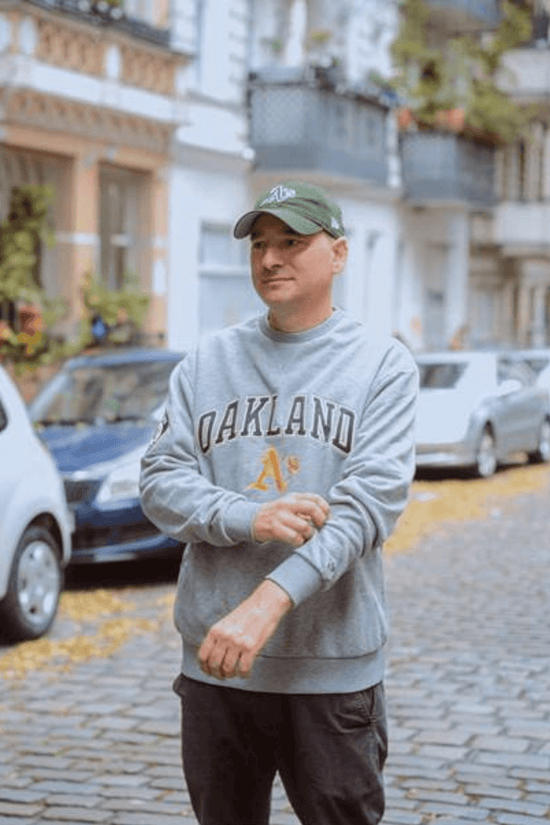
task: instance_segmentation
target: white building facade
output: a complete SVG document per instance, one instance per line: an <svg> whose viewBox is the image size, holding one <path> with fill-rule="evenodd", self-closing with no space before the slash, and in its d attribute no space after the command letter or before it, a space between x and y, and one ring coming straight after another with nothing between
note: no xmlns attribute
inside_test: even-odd
<svg viewBox="0 0 550 825"><path fill-rule="evenodd" d="M282 180L301 179L326 187L343 208L350 245L349 265L335 288L336 301L379 331L392 331L397 321L394 296L398 254L400 189L396 138L388 108L368 81L371 69L390 71L388 47L397 27L397 4L378 0L351 0L338 3L279 0L228 0L205 0L187 3L188 17L195 19L196 59L188 66L187 119L177 131L170 203L170 278L168 286L168 344L183 349L204 332L246 317L262 308L249 282L248 243L232 239L232 225L263 190Z"/></svg>
<svg viewBox="0 0 550 825"><path fill-rule="evenodd" d="M495 223L495 153L447 133L398 134L393 97L378 80L393 74L389 48L399 29L399 0L127 0L121 8L94 0L0 0L0 214L6 206L12 184L54 181L58 194L53 215L58 241L55 251L43 254L42 277L45 288L69 301L68 331L76 322L82 307L80 289L87 272L96 271L115 288L128 268L136 271L143 289L153 296L146 331L174 349L186 349L204 333L245 318L263 309L249 282L247 241L234 241L231 227L261 191L282 180L301 179L324 186L341 205L350 242L349 262L335 289L335 302L380 333L397 334L414 350L484 343L512 334L531 294L512 287L518 266L500 250L515 204L499 209ZM498 0L429 0L439 37L458 28L482 31L496 25ZM540 274L546 268L543 200L526 220L526 232L542 226L520 268L543 295Z"/></svg>
<svg viewBox="0 0 550 825"><path fill-rule="evenodd" d="M168 344L184 349L202 333L243 318L261 308L248 281L246 243L233 241L230 228L263 189L281 180L299 178L326 187L343 208L350 245L350 259L345 273L336 287L336 302L379 332L399 335L413 350L464 346L471 338L471 313L480 307L471 301L472 215L491 215L495 204L495 152L450 135L398 135L391 99L373 81L373 76L392 77L390 46L398 31L399 3L389 0L176 0L179 15L194 35L182 45L196 56L187 70L186 121L177 129L170 205L170 277L165 289L168 300ZM496 25L497 2L433 2L433 22L442 40L458 27L479 31ZM494 276L478 262L473 285L485 297ZM482 340L491 322L479 311L475 321Z"/></svg>

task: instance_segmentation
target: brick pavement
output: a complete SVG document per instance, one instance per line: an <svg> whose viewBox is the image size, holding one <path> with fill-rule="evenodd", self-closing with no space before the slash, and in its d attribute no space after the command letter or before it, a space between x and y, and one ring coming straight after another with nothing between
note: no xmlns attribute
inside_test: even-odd
<svg viewBox="0 0 550 825"><path fill-rule="evenodd" d="M477 822L505 825L534 825L550 818L550 599L547 491L522 497L485 521L453 527L423 542L421 549L387 558L386 566L393 630L389 653L387 688L391 727L391 752L386 771L388 804L385 825L472 825ZM157 630L136 635L111 658L80 663L63 672L45 668L21 678L0 681L0 824L22 825L103 823L107 825L191 825L196 822L180 775L178 702L169 689L179 660L179 644L169 620L163 620ZM270 825L298 825L280 784L275 784ZM157 585L141 593L139 616L152 616L154 599L171 591L172 585ZM69 632L59 621L52 635Z"/></svg>

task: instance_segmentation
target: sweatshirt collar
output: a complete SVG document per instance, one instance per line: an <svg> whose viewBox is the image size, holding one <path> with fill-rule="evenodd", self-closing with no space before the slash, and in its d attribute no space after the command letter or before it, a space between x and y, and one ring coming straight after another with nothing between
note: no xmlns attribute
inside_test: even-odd
<svg viewBox="0 0 550 825"><path fill-rule="evenodd" d="M291 333L283 332L272 328L269 323L267 314L260 318L260 328L264 335L274 341L290 344L298 344L314 340L323 336L332 330L339 322L343 312L338 308L334 308L331 316L321 323L310 329L301 332Z"/></svg>

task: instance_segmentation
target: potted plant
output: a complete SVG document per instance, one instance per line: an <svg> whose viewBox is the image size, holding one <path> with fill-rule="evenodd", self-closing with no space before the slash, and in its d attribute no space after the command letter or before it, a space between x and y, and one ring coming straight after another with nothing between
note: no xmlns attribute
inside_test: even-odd
<svg viewBox="0 0 550 825"><path fill-rule="evenodd" d="M140 334L150 302L150 296L142 291L136 276L130 272L125 273L122 289L110 289L97 273L89 272L86 277L82 294L86 313L81 334L81 344L85 347L107 345L131 345L139 342Z"/></svg>

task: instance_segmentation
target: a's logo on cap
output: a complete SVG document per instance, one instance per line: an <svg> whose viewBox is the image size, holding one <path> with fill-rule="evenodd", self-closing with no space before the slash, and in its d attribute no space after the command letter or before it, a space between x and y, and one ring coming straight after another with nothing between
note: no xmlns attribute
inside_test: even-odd
<svg viewBox="0 0 550 825"><path fill-rule="evenodd" d="M260 207L276 202L280 203L296 196L296 191L283 185L278 185L271 190L266 198L261 202Z"/></svg>

